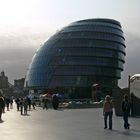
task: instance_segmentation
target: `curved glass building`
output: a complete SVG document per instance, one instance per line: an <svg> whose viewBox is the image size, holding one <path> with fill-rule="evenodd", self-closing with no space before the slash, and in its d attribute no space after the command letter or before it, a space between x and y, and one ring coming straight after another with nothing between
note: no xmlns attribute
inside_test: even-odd
<svg viewBox="0 0 140 140"><path fill-rule="evenodd" d="M111 88L118 85L118 81L121 77L121 73L123 70L123 65L125 62L125 40L121 26L119 22L115 20L109 19L86 19L88 20L83 20L71 23L71 24L65 27L55 34L49 39L44 44L40 49L38 49L33 58L28 71L26 79L26 84L28 88L37 89L60 89L68 93L74 93L72 94L79 93L84 94L91 92L91 86L95 83L99 84L105 88Z"/></svg>

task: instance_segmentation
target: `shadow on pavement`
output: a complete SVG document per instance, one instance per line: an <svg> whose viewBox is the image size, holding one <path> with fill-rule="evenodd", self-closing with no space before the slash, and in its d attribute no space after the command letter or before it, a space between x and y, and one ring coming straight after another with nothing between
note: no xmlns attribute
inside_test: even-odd
<svg viewBox="0 0 140 140"><path fill-rule="evenodd" d="M134 129L130 129L131 131L140 133L140 129L138 130Z"/></svg>
<svg viewBox="0 0 140 140"><path fill-rule="evenodd" d="M139 139L140 135L140 130L130 129L128 130L123 130L125 131L117 130L112 130L112 132L113 132L124 135L134 137L138 137Z"/></svg>
<svg viewBox="0 0 140 140"><path fill-rule="evenodd" d="M29 114L23 114L20 116L32 116Z"/></svg>
<svg viewBox="0 0 140 140"><path fill-rule="evenodd" d="M56 109L56 111L63 111L65 110L61 108L57 108L59 109Z"/></svg>
<svg viewBox="0 0 140 140"><path fill-rule="evenodd" d="M0 123L4 123L4 121L2 120L0 120Z"/></svg>

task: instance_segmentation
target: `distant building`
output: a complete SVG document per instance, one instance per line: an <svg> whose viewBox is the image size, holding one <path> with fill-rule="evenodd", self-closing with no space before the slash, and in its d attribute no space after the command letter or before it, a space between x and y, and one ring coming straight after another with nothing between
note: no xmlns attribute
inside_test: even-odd
<svg viewBox="0 0 140 140"><path fill-rule="evenodd" d="M5 89L9 88L9 85L8 78L9 77L5 76L5 74L3 70L0 75L0 89Z"/></svg>
<svg viewBox="0 0 140 140"><path fill-rule="evenodd" d="M130 88L129 86L130 90L130 94L131 98L130 97L131 101L131 115L134 116L140 116L140 108L139 110L140 104L140 74L133 74L135 75L131 76L129 80L131 81L129 81L130 83Z"/></svg>
<svg viewBox="0 0 140 140"><path fill-rule="evenodd" d="M18 79L14 80L13 93L14 96L17 97L23 97L27 95L28 93L28 92L24 87L25 78L20 78L22 79Z"/></svg>
<svg viewBox="0 0 140 140"><path fill-rule="evenodd" d="M20 78L22 79L18 79L14 80L14 87L20 88L24 88L24 86L25 78Z"/></svg>
<svg viewBox="0 0 140 140"><path fill-rule="evenodd" d="M138 98L140 98L140 74L137 74L133 75L130 79L130 93L132 93Z"/></svg>

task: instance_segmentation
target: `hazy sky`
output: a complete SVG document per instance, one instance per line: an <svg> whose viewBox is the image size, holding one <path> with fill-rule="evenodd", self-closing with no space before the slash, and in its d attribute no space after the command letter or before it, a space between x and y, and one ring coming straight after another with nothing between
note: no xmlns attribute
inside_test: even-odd
<svg viewBox="0 0 140 140"><path fill-rule="evenodd" d="M122 74L122 79L119 83L121 87L127 87L127 78L129 74L132 75L136 73L140 73L140 64L139 60L140 46L140 17L139 12L140 4L140 0L0 0L0 71L4 70L10 81L12 84L14 79L22 78L26 75L27 69L32 58L34 53L40 46L45 41L58 30L65 26L74 21L91 18L109 18L117 20L121 23L124 33L126 40L126 62L124 66L125 68Z"/></svg>

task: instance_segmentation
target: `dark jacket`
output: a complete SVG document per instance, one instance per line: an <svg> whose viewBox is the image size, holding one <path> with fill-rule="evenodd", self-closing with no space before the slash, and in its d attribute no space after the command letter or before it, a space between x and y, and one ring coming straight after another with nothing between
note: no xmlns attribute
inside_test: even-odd
<svg viewBox="0 0 140 140"><path fill-rule="evenodd" d="M122 111L125 112L129 114L130 110L130 103L127 101L122 101Z"/></svg>
<svg viewBox="0 0 140 140"><path fill-rule="evenodd" d="M3 109L4 107L4 98L2 97L0 97L0 109Z"/></svg>

